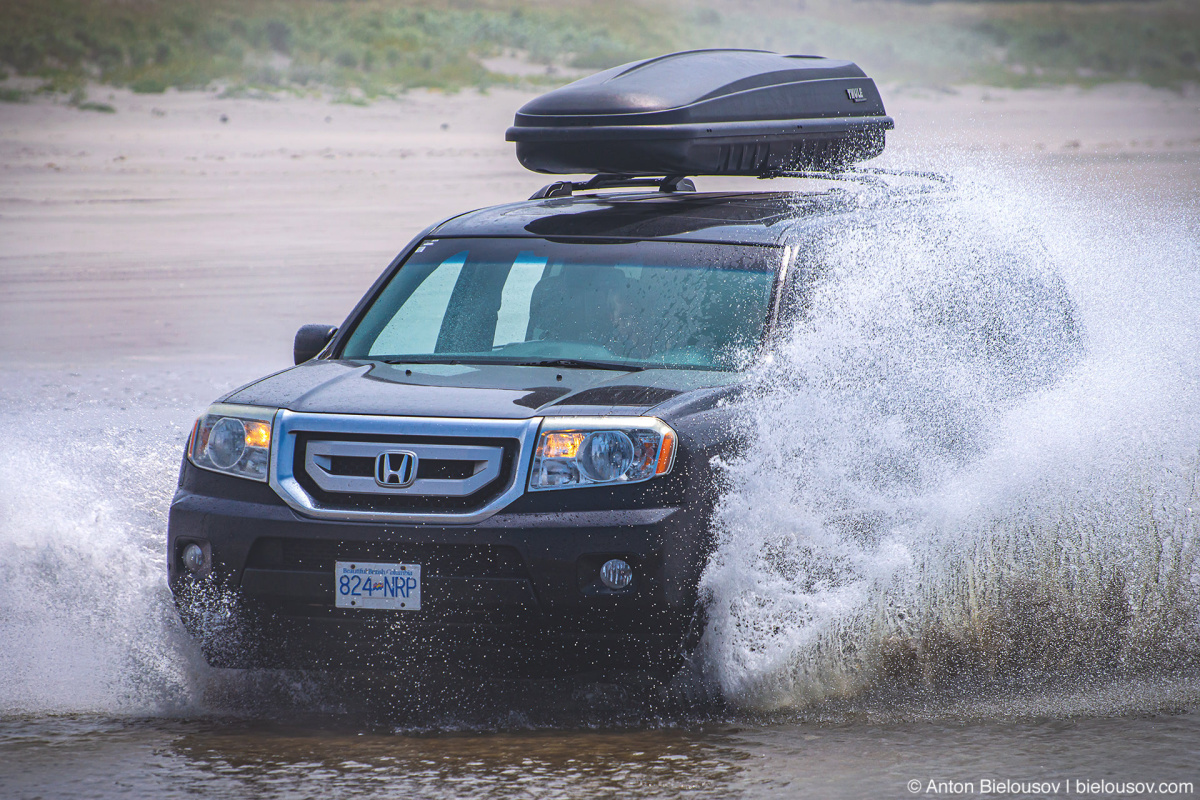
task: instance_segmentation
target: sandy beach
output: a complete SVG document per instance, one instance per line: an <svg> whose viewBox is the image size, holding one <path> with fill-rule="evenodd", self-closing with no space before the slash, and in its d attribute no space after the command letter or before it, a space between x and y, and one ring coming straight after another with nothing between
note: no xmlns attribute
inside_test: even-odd
<svg viewBox="0 0 1200 800"><path fill-rule="evenodd" d="M80 364L187 356L251 356L285 364L296 326L313 321L337 323L409 238L439 218L483 205L523 199L550 179L522 170L503 136L515 110L533 95L512 90L447 94L423 91L362 107L319 98L224 99L214 92L173 92L147 96L99 87L91 95L117 108L115 115L82 110L46 100L0 106L0 360L7 364ZM1069 188L1145 197L1147 202L1195 207L1200 175L1200 90L1179 93L1128 84L1091 89L1006 90L976 87L945 89L883 87L885 100L898 125L878 166L916 166L948 159L1020 164ZM708 178L699 180L700 190L761 182Z"/></svg>

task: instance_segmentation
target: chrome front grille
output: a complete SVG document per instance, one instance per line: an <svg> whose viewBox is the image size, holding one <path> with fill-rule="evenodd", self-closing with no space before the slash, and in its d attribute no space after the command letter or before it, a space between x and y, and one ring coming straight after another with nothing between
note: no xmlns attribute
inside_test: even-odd
<svg viewBox="0 0 1200 800"><path fill-rule="evenodd" d="M517 420L397 417L298 413L284 410L276 417L273 441L271 486L291 508L307 516L344 520L410 522L477 522L494 514L522 494L540 418Z"/></svg>
<svg viewBox="0 0 1200 800"><path fill-rule="evenodd" d="M499 477L504 449L497 446L487 446L392 443L387 441L357 442L312 440L305 446L305 472L323 491L337 493L458 497L470 496ZM406 469L416 474L410 480L389 481L396 469ZM451 473L460 477L432 477ZM388 457L399 454L403 460ZM395 467L396 460L404 467Z"/></svg>

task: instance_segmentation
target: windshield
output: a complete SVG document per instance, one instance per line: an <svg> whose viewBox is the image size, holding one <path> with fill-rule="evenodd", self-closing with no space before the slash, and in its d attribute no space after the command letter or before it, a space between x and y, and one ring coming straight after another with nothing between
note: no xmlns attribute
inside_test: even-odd
<svg viewBox="0 0 1200 800"><path fill-rule="evenodd" d="M637 369L655 367L734 369L759 342L766 322L779 250L767 247L675 242L570 243L528 238L493 239L464 238L424 240L388 283L345 342L342 358L410 362L539 364Z"/></svg>

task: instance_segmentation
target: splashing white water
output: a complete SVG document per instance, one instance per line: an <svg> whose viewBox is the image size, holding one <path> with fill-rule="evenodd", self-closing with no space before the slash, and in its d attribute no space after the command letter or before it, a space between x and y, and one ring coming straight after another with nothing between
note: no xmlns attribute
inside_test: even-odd
<svg viewBox="0 0 1200 800"><path fill-rule="evenodd" d="M11 371L0 395L0 666L0 714L81 713L170 713L197 708L212 676L180 624L166 583L165 554L166 515L175 484L183 439L193 411L218 393L228 378L150 369L134 371L112 367L75 372Z"/></svg>
<svg viewBox="0 0 1200 800"><path fill-rule="evenodd" d="M162 566L162 528L177 455L142 439L136 431L96 430L83 439L61 435L64 419L43 413L4 427L5 446L0 455L0 657L0 712L91 711L167 707L186 701L189 660L172 619Z"/></svg>
<svg viewBox="0 0 1200 800"><path fill-rule="evenodd" d="M1100 215L959 170L960 188L944 201L853 216L801 247L812 299L802 319L755 374L743 417L751 446L741 459L724 467L730 487L717 512L719 545L702 583L712 606L704 650L711 673L732 702L757 709L784 708L894 685L951 686L1036 680L1081 680L1113 669L1179 665L1197 656L1200 535L1195 517L1200 439L1200 275L1197 270L1200 238L1186 220L1148 221L1128 207Z"/></svg>

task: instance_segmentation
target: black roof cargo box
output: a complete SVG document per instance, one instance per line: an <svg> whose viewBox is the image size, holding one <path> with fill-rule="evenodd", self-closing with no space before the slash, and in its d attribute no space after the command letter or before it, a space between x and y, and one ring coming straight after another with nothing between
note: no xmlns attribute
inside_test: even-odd
<svg viewBox="0 0 1200 800"><path fill-rule="evenodd" d="M766 176L787 171L840 169L883 152L885 131L893 127L874 83L854 62L747 50L700 50L670 54L606 70L540 96L521 107L505 139L516 142L517 159L530 170L555 174L608 173L628 175L735 175Z"/></svg>

